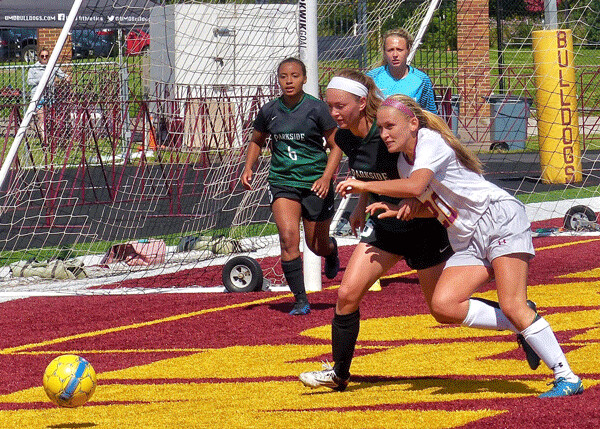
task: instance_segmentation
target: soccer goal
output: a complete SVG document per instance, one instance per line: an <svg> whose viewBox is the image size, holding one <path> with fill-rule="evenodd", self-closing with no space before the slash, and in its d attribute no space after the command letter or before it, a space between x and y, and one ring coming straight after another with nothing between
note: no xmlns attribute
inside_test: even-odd
<svg viewBox="0 0 600 429"><path fill-rule="evenodd" d="M61 12L67 23L37 31L64 43L61 55L56 48L50 58L70 79L48 76L46 88L30 94L41 102L8 105L4 108L3 175L0 197L3 216L0 225L0 285L50 291L56 283L85 287L145 287L210 286L222 284L220 267L235 256L249 255L260 263L262 275L274 284L284 283L279 268L279 246L266 195L269 150L261 156L253 191L245 192L239 184L247 143L258 108L279 94L275 73L278 62L287 57L301 55L300 46L319 43L319 65L326 71L338 67L368 68L379 53L379 39L385 26L392 26L402 1L362 2L358 9L338 1L318 2L319 41L305 41L306 2L157 2L146 0L95 0L84 2L76 13ZM89 46L71 46L69 32L81 30L90 34ZM410 24L415 33L429 4L422 1ZM26 76L32 65L23 65L21 72ZM97 46L110 48L101 57ZM329 76L325 73L318 85L326 84Z"/></svg>
<svg viewBox="0 0 600 429"><path fill-rule="evenodd" d="M262 274L271 284L284 284L279 265L279 246L266 195L269 150L263 152L255 178L256 189L246 193L239 183L252 122L260 106L278 95L275 67L284 57L301 55L306 2L248 2L117 0L90 0L82 4L69 26L89 33L88 45L74 46L65 32L63 49L52 54L69 79L54 79L37 95L43 102L32 105L19 98L1 100L3 180L0 190L0 289L7 291L102 293L109 290L186 288L223 285L222 266L238 256L248 256L259 262ZM318 88L322 90L336 70L346 66L368 71L381 61L381 36L390 28L403 27L418 38L411 64L429 73L437 92L439 112L453 129L485 162L488 177L527 203L532 219L540 227L562 227L566 212L574 206L587 206L574 217L591 221L598 210L599 89L597 1L579 0L559 5L554 28L548 28L543 9L494 15L486 1L357 0L353 2L330 0L317 2ZM559 105L558 114L570 119L570 131L543 129L557 120L553 97L567 83L566 70L551 87L552 62L561 55L571 61L569 114ZM32 88L25 83L32 64L24 63L2 71L0 87L19 88L27 101ZM54 28L39 28L38 34L57 41L70 11L65 10ZM554 31L558 41L566 29L572 44L550 46L543 31ZM257 268L246 263L236 279L244 286ZM560 164L573 158L573 165ZM567 172L563 179L556 170Z"/></svg>

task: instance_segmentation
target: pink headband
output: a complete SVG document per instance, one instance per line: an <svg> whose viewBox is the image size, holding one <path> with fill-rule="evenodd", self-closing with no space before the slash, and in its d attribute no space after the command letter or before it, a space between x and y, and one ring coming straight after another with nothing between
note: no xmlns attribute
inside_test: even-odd
<svg viewBox="0 0 600 429"><path fill-rule="evenodd" d="M392 107L404 113L408 116L412 118L413 117L415 117L415 115L411 109L401 102L395 99L391 98L386 98L381 104L381 106L387 106Z"/></svg>

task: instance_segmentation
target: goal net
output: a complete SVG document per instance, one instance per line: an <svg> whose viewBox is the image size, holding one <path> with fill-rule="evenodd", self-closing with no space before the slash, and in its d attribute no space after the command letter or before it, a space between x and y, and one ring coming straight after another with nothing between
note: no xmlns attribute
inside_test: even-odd
<svg viewBox="0 0 600 429"><path fill-rule="evenodd" d="M72 284L73 290L142 287L221 286L221 266L235 255L249 255L258 260L265 277L275 284L285 283L280 271L278 240L267 199L266 186L270 152L266 149L259 160L252 191L244 191L239 182L253 120L260 106L279 95L275 69L281 59L300 55L299 6L297 2L222 2L123 0L88 0L82 6L57 64L68 78L52 78L0 189L0 288L5 291L18 290L46 291ZM580 150L572 155L581 160L581 180L545 180L539 151L564 154L563 138L557 144L551 132L541 143L538 128L543 97L539 98L533 54L534 31L543 29L544 15L536 1L526 1L518 11L506 9L515 2L499 2L506 10L490 12L485 1L440 1L411 63L429 74L436 90L439 112L462 140L476 150L486 165L487 177L527 203L533 220L545 227L561 226L566 209L582 204L597 212L598 178L597 167L599 94L598 59L598 2L593 0L562 1L557 7L558 29L569 29L573 39L575 109ZM369 69L381 62L381 36L390 28L403 27L417 36L432 2L408 0L318 1L319 80L321 91L335 71L343 67ZM2 67L0 88L20 89L1 99L3 163L9 152L29 102L32 86L25 83L33 64L20 61ZM38 29L38 36L58 38L59 29ZM339 174L347 174L343 163Z"/></svg>
<svg viewBox="0 0 600 429"><path fill-rule="evenodd" d="M279 266L279 245L265 192L270 153L266 149L259 160L252 191L244 191L239 182L253 120L260 106L279 95L275 67L286 57L299 55L299 4L295 2L155 2L147 0L91 0L82 4L57 65L61 71L51 78L3 183L0 195L2 215L0 226L0 286L52 290L52 284L84 284L88 287L203 286L221 285L221 265L236 254L250 255L260 262L264 276L274 283L284 283ZM323 69L345 66L366 68L383 29L400 9L402 1L366 2L359 11L346 2L319 2L319 27ZM27 107L34 82L22 87L22 94L4 105L3 162L7 156ZM35 66L23 63L2 70L18 86L18 73L26 77ZM38 30L39 35L58 37L60 27L53 31Z"/></svg>

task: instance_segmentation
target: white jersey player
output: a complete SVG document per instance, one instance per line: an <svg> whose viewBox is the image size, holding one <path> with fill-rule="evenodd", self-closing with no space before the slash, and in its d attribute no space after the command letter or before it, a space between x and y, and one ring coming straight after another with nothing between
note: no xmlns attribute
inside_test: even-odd
<svg viewBox="0 0 600 429"><path fill-rule="evenodd" d="M453 149L442 140L440 134L428 128L420 128L418 132L414 163L409 162L405 156L400 156L398 162L398 168L401 177L410 177L411 173L420 169L430 169L434 174L425 192L417 197L425 207L431 210L443 226L447 228L452 246L455 251L464 249L469 243L476 228L477 223L489 207L491 203L501 201L510 200L519 205L521 203L502 189L484 179L482 175L463 166L458 160ZM531 227L525 217L526 229Z"/></svg>
<svg viewBox="0 0 600 429"><path fill-rule="evenodd" d="M394 217L409 219L415 216L436 216L447 229L449 239L455 253L447 262L433 293L431 304L432 313L439 323L460 323L466 326L485 329L511 330L517 333L524 348L532 349L527 355L532 370L536 368L541 358L554 373L553 388L539 397L555 397L576 395L583 392L582 381L573 372L548 322L537 314L534 303L527 300L527 277L529 261L534 255L530 226L523 204L503 190L484 179L479 159L461 144L441 118L423 110L411 97L396 95L385 100L378 109L377 122L382 138L390 152L400 153L398 166L401 179L365 182L354 179L348 179L338 184L336 190L342 194L370 192L405 199L398 207L380 201L367 207L368 212L381 218ZM470 296L492 278L496 280L498 303Z"/></svg>

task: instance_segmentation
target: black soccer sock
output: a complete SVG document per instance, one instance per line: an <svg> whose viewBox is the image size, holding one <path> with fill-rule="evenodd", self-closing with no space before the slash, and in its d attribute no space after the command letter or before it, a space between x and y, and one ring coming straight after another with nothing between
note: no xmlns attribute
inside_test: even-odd
<svg viewBox="0 0 600 429"><path fill-rule="evenodd" d="M290 261L281 261L281 264L283 272L289 287L295 297L296 302L308 302L304 283L302 258L300 257Z"/></svg>
<svg viewBox="0 0 600 429"><path fill-rule="evenodd" d="M335 314L332 323L332 357L335 363L334 368L335 374L344 380L348 379L350 375L350 368L360 327L360 313L358 309L354 312L346 315L341 315Z"/></svg>

